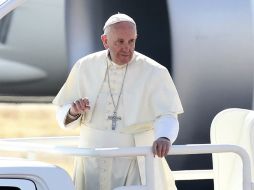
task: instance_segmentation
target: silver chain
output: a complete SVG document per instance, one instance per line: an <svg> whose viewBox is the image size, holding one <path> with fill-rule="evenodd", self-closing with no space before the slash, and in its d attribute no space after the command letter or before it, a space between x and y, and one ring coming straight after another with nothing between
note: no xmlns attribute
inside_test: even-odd
<svg viewBox="0 0 254 190"><path fill-rule="evenodd" d="M112 101L112 102L114 106L114 112L118 112L117 111L119 104L120 97L122 93L123 88L126 75L128 67L128 62L125 69L124 77L123 78L121 87L120 92L118 96L117 103L115 104L113 96L111 89L109 74L109 70L108 59L107 61L107 69L108 83L110 94Z"/></svg>

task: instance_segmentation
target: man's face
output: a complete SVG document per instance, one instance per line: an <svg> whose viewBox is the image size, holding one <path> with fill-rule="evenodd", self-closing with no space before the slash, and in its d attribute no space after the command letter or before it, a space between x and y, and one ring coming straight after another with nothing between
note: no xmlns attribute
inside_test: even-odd
<svg viewBox="0 0 254 190"><path fill-rule="evenodd" d="M137 36L136 29L134 25L134 24L127 22L119 22L121 23L117 23L112 26L111 27L107 35L102 35L101 39L105 48L109 50L112 61L120 65L128 63L132 58L134 50L135 50L135 44Z"/></svg>

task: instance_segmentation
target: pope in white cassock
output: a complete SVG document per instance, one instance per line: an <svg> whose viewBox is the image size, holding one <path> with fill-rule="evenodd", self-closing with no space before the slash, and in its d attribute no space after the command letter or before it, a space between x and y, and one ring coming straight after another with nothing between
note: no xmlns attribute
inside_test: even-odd
<svg viewBox="0 0 254 190"><path fill-rule="evenodd" d="M152 150L156 157L154 158L155 166L155 176L156 190L176 190L175 183L170 170L164 157L168 152L170 147L177 137L179 126L177 115L183 112L180 100L176 89L169 73L167 69L155 61L135 51L135 44L137 37L136 25L133 19L127 15L118 13L112 16L106 21L101 39L106 50L91 54L80 59L73 67L67 80L55 98L53 103L59 106L57 114L57 119L61 127L66 128L81 127L80 134L80 147L89 148L127 147L140 146L152 146ZM77 190L111 190L117 187L122 186L145 184L144 158L140 157L128 158L130 157L119 157L117 158L79 158L76 160L74 182Z"/></svg>

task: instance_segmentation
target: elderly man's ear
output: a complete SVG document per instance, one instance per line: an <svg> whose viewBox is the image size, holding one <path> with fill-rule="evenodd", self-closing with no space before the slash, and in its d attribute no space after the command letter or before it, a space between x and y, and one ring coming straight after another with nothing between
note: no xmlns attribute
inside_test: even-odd
<svg viewBox="0 0 254 190"><path fill-rule="evenodd" d="M107 41L107 37L104 33L102 36L101 34L101 40L105 49L108 49L109 47Z"/></svg>

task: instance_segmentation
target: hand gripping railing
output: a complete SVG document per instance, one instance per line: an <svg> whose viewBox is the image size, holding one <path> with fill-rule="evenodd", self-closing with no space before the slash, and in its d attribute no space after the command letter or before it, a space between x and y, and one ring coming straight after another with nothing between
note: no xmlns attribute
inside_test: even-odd
<svg viewBox="0 0 254 190"><path fill-rule="evenodd" d="M146 160L146 179L147 185L140 187L141 186L119 187L114 190L155 190L154 176L154 172L153 155L150 147L142 147L120 148L93 149L66 147L56 146L28 143L17 142L1 140L0 143L0 150L13 151L27 152L42 153L56 154L76 156L80 156L105 157L112 157L135 156L145 156ZM174 145L170 151L170 155L175 155L198 154L219 153L232 152L238 154L242 160L243 164L243 190L254 190L253 185L251 181L251 168L250 159L248 153L244 149L239 146L235 145L219 144L214 145L210 144L195 144L191 145Z"/></svg>

